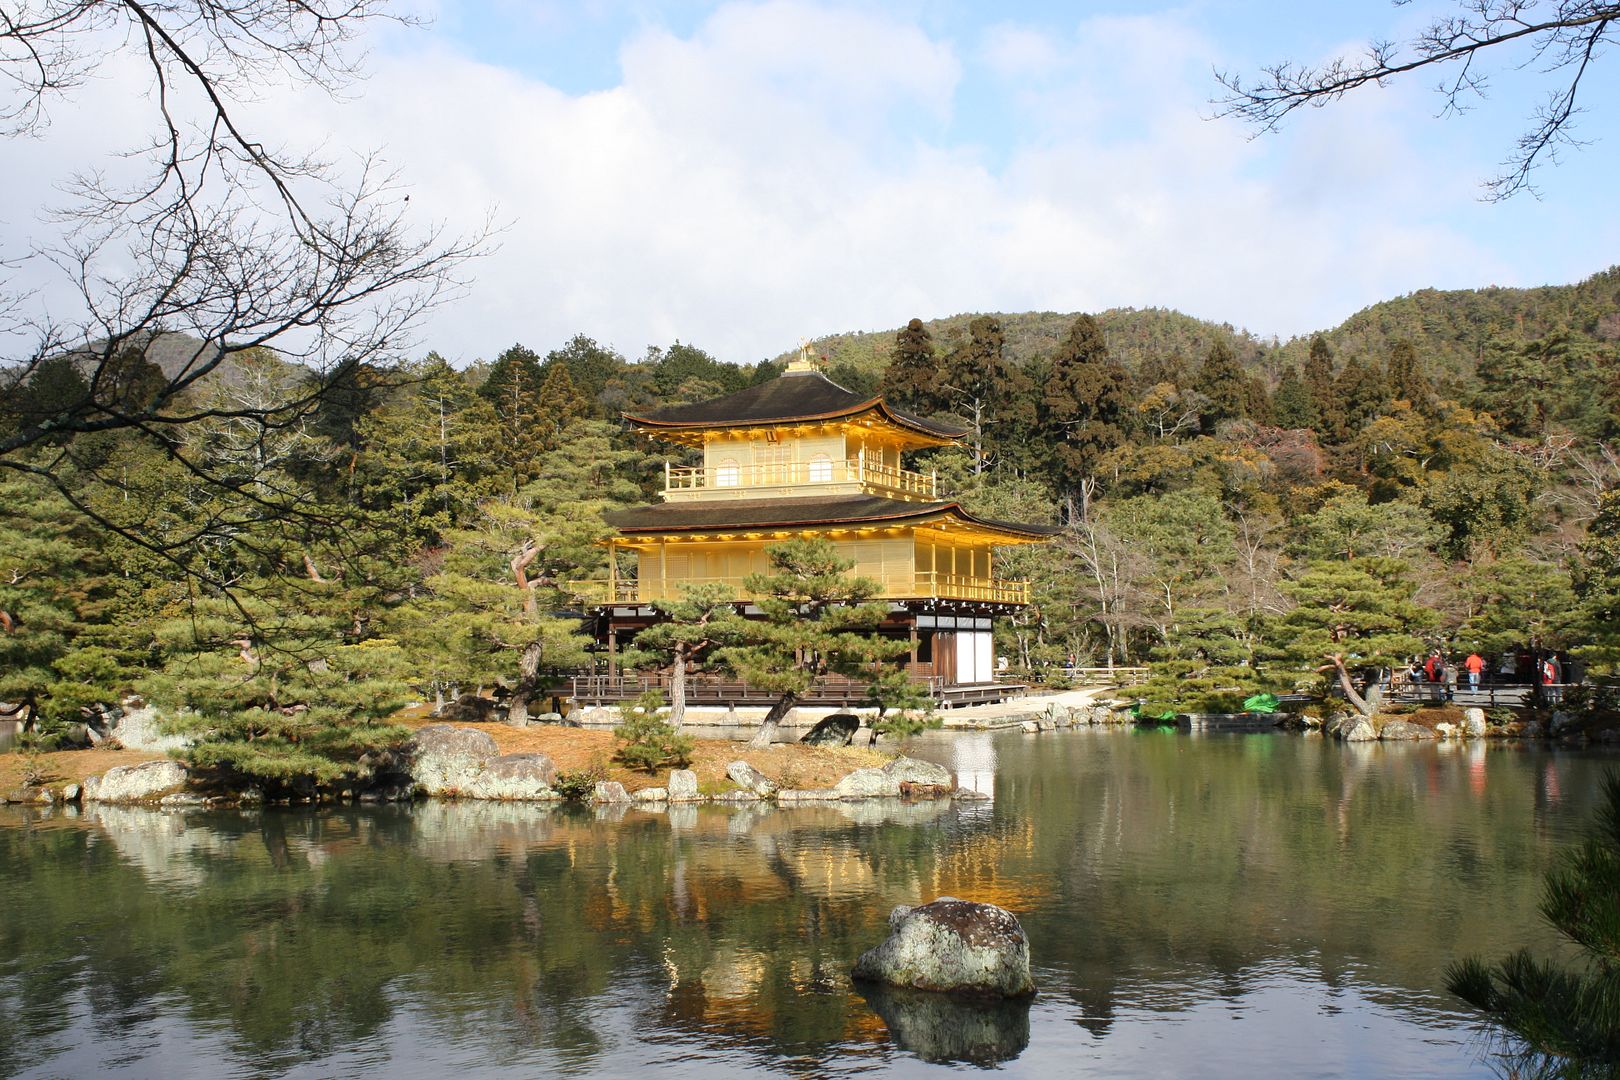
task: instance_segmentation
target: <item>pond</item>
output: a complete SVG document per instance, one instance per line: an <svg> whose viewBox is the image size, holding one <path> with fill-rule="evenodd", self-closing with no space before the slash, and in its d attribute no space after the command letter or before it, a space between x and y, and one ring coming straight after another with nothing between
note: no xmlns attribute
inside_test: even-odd
<svg viewBox="0 0 1620 1080"><path fill-rule="evenodd" d="M1042 734L927 734L909 750L947 764L994 801L609 811L484 804L183 814L96 807L79 814L0 808L0 1076L640 1075L920 1076L993 1067L1014 1076L1492 1076L1488 1042L1442 987L1444 965L1461 955L1556 946L1534 914L1543 869L1589 822L1608 755L1473 744L1345 746L1310 737L1080 731ZM860 992L846 976L854 957L883 938L888 909L943 894L997 903L1018 913L1030 938L1040 992L1032 1006L988 1010Z"/></svg>

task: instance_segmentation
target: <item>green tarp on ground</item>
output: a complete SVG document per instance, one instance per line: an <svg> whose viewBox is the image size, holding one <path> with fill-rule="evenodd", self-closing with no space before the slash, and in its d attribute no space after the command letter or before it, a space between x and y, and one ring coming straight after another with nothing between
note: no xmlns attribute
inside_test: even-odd
<svg viewBox="0 0 1620 1080"><path fill-rule="evenodd" d="M1269 693L1260 693L1247 698L1243 703L1244 712L1271 713L1276 712L1279 704L1279 697Z"/></svg>

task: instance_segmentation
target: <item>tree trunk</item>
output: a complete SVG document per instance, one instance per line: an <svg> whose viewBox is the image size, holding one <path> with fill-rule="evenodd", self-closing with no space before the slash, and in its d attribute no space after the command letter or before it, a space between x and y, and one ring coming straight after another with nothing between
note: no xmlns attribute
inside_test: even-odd
<svg viewBox="0 0 1620 1080"><path fill-rule="evenodd" d="M1364 716L1370 718L1373 711L1366 700L1355 690L1349 673L1340 654L1333 654L1328 657L1337 674L1341 688L1348 702Z"/></svg>
<svg viewBox="0 0 1620 1080"><path fill-rule="evenodd" d="M687 659L685 649L676 647L671 668L669 725L677 732L681 732L686 708Z"/></svg>
<svg viewBox="0 0 1620 1080"><path fill-rule="evenodd" d="M527 725L529 702L539 690L538 672L543 654L543 644L537 640L525 646L519 661L519 679L509 704L508 723L519 727Z"/></svg>
<svg viewBox="0 0 1620 1080"><path fill-rule="evenodd" d="M762 749L770 746L783 718L795 706L798 696L796 692L786 692L774 703L754 735L747 744L747 749Z"/></svg>

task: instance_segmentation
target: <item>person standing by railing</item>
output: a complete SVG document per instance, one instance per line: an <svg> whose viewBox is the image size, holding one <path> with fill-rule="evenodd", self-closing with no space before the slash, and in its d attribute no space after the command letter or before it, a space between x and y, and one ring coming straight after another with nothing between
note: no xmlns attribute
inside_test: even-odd
<svg viewBox="0 0 1620 1080"><path fill-rule="evenodd" d="M1470 690L1475 691L1479 690L1480 678L1485 666L1484 658L1475 650L1467 658L1464 663Z"/></svg>

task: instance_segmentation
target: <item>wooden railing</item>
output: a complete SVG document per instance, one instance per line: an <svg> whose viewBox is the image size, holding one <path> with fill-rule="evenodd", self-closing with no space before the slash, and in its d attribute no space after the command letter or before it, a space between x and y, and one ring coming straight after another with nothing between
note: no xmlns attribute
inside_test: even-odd
<svg viewBox="0 0 1620 1080"><path fill-rule="evenodd" d="M885 586L878 599L954 599L997 603L1026 604L1030 601L1028 581L976 578L964 575L920 572L912 576L872 575ZM565 593L591 604L617 603L632 604L679 598L688 586L717 583L731 586L738 601L754 599L743 587L743 579L738 577L685 577L663 589L642 586L637 580L590 580L565 583L562 588ZM862 574L858 566L854 573Z"/></svg>
<svg viewBox="0 0 1620 1080"><path fill-rule="evenodd" d="M666 466L665 492L704 490L856 483L920 497L937 498L937 482L935 477L897 468L859 457L851 459L759 464L683 467Z"/></svg>
<svg viewBox="0 0 1620 1080"><path fill-rule="evenodd" d="M571 681L574 700L583 703L632 699L654 689L669 693L670 675L663 673L639 673L627 675L602 675L574 676ZM781 695L779 691L762 690L737 679L705 675L687 677L686 700L690 703L753 703L773 701ZM865 698L870 682L834 675L818 677L799 699L806 702L857 704ZM945 680L939 676L911 675L911 682L921 691L937 699L945 689Z"/></svg>
<svg viewBox="0 0 1620 1080"><path fill-rule="evenodd" d="M920 572L915 577L915 588L910 595L935 598L975 600L999 603L1027 604L1029 600L1029 581L994 579L981 579L963 575Z"/></svg>

